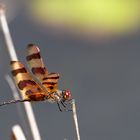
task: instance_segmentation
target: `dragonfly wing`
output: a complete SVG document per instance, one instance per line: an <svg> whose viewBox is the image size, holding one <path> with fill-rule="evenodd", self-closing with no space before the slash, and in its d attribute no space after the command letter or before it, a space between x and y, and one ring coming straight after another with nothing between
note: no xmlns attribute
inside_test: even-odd
<svg viewBox="0 0 140 140"><path fill-rule="evenodd" d="M29 44L27 48L27 56L26 58L32 72L42 84L50 94L50 92L56 92L54 91L58 90L58 84L59 74L57 73L52 73L48 74L48 71L44 64L43 60L41 56L39 47L33 44Z"/></svg>
<svg viewBox="0 0 140 140"><path fill-rule="evenodd" d="M42 85L46 88L48 92L54 92L58 90L58 86L59 74L57 73L51 73L49 74L45 77L43 79Z"/></svg>
<svg viewBox="0 0 140 140"><path fill-rule="evenodd" d="M16 84L21 93L22 97L25 99L29 99L34 101L38 101L46 99L45 98L46 95L47 97L47 92L46 94L42 88L41 88L39 84L35 82L30 74L21 62L17 61L11 61L11 67L12 71L11 71Z"/></svg>
<svg viewBox="0 0 140 140"><path fill-rule="evenodd" d="M27 48L27 55L26 59L32 72L36 77L39 81L43 81L42 80L46 75L48 75L48 71L45 66L42 58L40 52L40 50L37 45L31 44L29 44Z"/></svg>

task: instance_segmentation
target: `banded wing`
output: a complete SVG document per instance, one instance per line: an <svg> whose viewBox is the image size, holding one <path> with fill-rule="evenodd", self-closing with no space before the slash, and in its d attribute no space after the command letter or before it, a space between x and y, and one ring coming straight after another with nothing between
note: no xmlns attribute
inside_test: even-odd
<svg viewBox="0 0 140 140"><path fill-rule="evenodd" d="M38 80L42 82L42 79L46 76L44 75L48 75L48 70L46 69L40 54L40 50L37 46L33 44L29 44L27 48L27 55L26 59L32 72L36 77Z"/></svg>
<svg viewBox="0 0 140 140"><path fill-rule="evenodd" d="M58 84L59 74L57 73L52 73L48 74L48 72L47 68L45 68L43 61L42 57L41 59L40 49L38 48L39 47L33 44L29 44L27 48L27 56L26 58L32 72L36 77L42 84L46 89L49 92L54 92L58 90Z"/></svg>
<svg viewBox="0 0 140 140"><path fill-rule="evenodd" d="M59 74L57 73L52 73L48 74L45 78L44 76L42 84L47 90L47 91L51 93L52 92L56 92L58 89L58 84Z"/></svg>
<svg viewBox="0 0 140 140"><path fill-rule="evenodd" d="M12 71L11 71L17 86L20 91L23 98L24 99L28 99L32 101L39 101L44 100L47 95L48 97L48 93L45 93L43 89L39 86L39 84L35 82L32 78L30 74L26 69L22 63L18 61L11 61L11 67Z"/></svg>

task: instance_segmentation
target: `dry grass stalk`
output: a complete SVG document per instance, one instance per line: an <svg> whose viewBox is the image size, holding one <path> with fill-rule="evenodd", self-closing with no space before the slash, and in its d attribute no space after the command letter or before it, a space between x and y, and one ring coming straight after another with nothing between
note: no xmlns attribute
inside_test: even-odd
<svg viewBox="0 0 140 140"><path fill-rule="evenodd" d="M5 14L5 7L2 5L0 5L0 18L1 26L5 39L7 47L11 60L18 60L15 49L14 50L14 45L11 37L8 25ZM24 105L28 121L29 125L31 129L32 135L34 140L41 140L41 139L38 128L36 122L32 108L30 103L28 102L29 103L24 103ZM15 96L13 97L17 97L18 96L14 94L18 93L16 92L12 94Z"/></svg>
<svg viewBox="0 0 140 140"><path fill-rule="evenodd" d="M80 140L80 136L79 129L77 116L76 107L75 100L73 98L72 103L72 109L74 122L77 136L77 140Z"/></svg>
<svg viewBox="0 0 140 140"><path fill-rule="evenodd" d="M26 139L22 130L20 126L18 125L14 125L12 128L12 138L10 139L15 140L26 140Z"/></svg>

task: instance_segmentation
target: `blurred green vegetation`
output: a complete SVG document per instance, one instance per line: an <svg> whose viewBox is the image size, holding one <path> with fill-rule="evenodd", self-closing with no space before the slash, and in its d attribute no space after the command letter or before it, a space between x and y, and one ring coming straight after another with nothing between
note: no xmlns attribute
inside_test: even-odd
<svg viewBox="0 0 140 140"><path fill-rule="evenodd" d="M84 27L93 27L108 30L112 30L117 32L129 30L134 28L139 25L138 24L138 20L140 16L140 1L138 0L35 0L32 5L32 11L41 18L44 20L45 19L49 21L59 21L62 23L69 23L73 25Z"/></svg>

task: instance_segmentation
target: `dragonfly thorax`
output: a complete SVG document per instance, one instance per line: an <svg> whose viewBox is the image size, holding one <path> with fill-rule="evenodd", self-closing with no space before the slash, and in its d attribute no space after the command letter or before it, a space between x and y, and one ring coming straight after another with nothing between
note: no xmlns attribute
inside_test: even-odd
<svg viewBox="0 0 140 140"><path fill-rule="evenodd" d="M52 103L57 102L63 101L61 102L69 101L71 99L71 95L70 91L66 90L57 90L56 92L50 93L48 99L47 100Z"/></svg>
<svg viewBox="0 0 140 140"><path fill-rule="evenodd" d="M63 96L62 95L62 91L60 90L58 90L55 92L50 93L47 99L48 101L52 103L56 102L60 102L62 100Z"/></svg>

